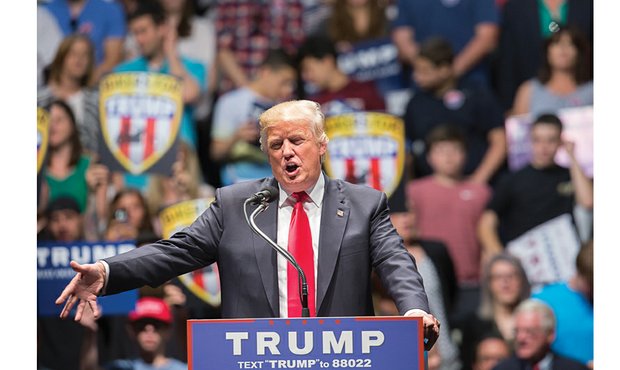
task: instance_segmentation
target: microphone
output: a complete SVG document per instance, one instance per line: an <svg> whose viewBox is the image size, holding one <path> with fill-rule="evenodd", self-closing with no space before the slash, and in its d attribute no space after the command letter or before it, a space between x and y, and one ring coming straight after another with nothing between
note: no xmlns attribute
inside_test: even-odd
<svg viewBox="0 0 620 370"><path fill-rule="evenodd" d="M264 202L268 203L276 199L279 194L279 190L272 186L268 186L253 195L245 201L251 204L258 204Z"/></svg>
<svg viewBox="0 0 620 370"><path fill-rule="evenodd" d="M300 297L302 308L302 317L310 317L310 313L308 305L308 287L306 277L304 271L289 252L278 245L260 230L256 225L254 221L257 215L267 209L268 203L274 200L278 196L279 192L274 186L268 186L245 200L244 205L244 213L246 221L249 226L256 234L260 236L278 253L282 255L287 261L291 263L298 272L300 284ZM252 213L249 218L247 214L247 203L254 204L261 203Z"/></svg>

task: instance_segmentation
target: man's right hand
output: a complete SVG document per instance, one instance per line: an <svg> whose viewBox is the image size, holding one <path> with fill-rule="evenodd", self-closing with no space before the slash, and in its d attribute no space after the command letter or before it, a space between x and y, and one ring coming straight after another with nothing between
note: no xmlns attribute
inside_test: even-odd
<svg viewBox="0 0 620 370"><path fill-rule="evenodd" d="M100 310L97 304L97 296L101 291L105 282L105 268L102 263L87 264L81 265L75 261L71 261L70 265L77 274L65 288L55 302L58 306L66 301L65 305L60 314L60 318L66 318L77 301L79 300L75 316L75 321L80 321L87 303L97 319L100 315Z"/></svg>

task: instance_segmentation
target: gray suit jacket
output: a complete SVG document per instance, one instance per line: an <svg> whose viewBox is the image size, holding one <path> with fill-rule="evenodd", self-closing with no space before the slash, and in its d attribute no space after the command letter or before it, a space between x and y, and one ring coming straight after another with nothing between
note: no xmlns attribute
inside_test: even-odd
<svg viewBox="0 0 620 370"><path fill-rule="evenodd" d="M226 318L259 317L279 317L279 304L276 253L267 242L253 232L246 223L243 211L244 200L267 186L278 186L274 178L245 182L217 189L215 201L192 225L167 239L104 260L109 264L110 272L105 294L113 294L147 285L158 286L172 278L216 262L219 268L222 297L221 313ZM390 221L386 195L369 187L351 184L340 180L331 180L326 177L325 190L322 208L318 263L317 292L317 316L357 316L374 315L370 279L372 267L378 273L384 285L392 296L401 314L410 309L417 308L430 312L421 277L417 270L414 259L404 248L402 241ZM257 226L275 242L277 233L277 201L255 219ZM256 206L248 206L249 215Z"/></svg>

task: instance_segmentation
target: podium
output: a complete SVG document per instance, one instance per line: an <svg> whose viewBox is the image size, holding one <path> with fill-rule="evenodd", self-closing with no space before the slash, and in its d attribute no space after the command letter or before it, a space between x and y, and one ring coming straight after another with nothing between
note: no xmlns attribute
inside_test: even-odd
<svg viewBox="0 0 620 370"><path fill-rule="evenodd" d="M343 317L244 319L188 320L188 369L193 370L279 369L364 369L387 370L421 370L425 369L422 327L422 319L417 317L388 316L390 317Z"/></svg>

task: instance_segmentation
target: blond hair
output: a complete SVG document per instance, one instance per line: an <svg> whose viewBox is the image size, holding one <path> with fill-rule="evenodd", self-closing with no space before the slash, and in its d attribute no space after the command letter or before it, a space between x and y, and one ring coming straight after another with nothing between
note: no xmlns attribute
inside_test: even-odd
<svg viewBox="0 0 620 370"><path fill-rule="evenodd" d="M267 152L267 129L279 123L286 122L303 122L307 124L313 133L318 143L328 144L329 140L324 129L324 123L325 117L321 110L320 104L309 100L294 100L281 103L274 106L262 113L259 118L260 130L260 138L261 150Z"/></svg>

